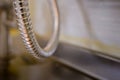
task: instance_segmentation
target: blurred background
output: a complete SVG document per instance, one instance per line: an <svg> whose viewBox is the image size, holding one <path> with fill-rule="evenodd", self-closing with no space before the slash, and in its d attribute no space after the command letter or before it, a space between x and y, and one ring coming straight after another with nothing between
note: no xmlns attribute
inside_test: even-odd
<svg viewBox="0 0 120 80"><path fill-rule="evenodd" d="M107 53L108 54L113 56L120 57L120 38L119 34L120 30L119 23L119 17L120 10L119 12L120 5L120 1L118 0L81 0L83 1L75 0L59 0L61 1L57 1L57 2L59 6L61 22L60 24L61 30L60 40L64 42L70 43L75 45L80 46ZM34 1L30 1L31 3L31 11L33 18L34 26L36 33L37 33L46 37L49 37L52 30L51 14L49 8L49 6L47 0L36 0Z"/></svg>
<svg viewBox="0 0 120 80"><path fill-rule="evenodd" d="M89 49L92 56L93 55L98 55L108 59L111 59L115 61L119 62L120 56L120 35L119 37L120 29L120 1L118 0L57 0L58 8L59 6L60 18L60 26L61 30L60 35L60 47L58 47L58 52L59 54L63 53L67 55L66 53L70 53L68 57L72 55L78 56L81 49L82 48L83 53L88 51ZM1 60L0 65L2 65L0 69L1 73L0 71L1 76L0 80L54 80L90 80L99 79L87 75L87 76L82 73L80 73L76 70L73 69L77 66L72 69L65 66L65 65L69 65L65 62L63 66L63 64L56 62L57 61L64 62L64 57L59 56L55 57L55 61L51 58L44 61L39 61L30 55L28 53L23 45L21 38L20 38L16 23L15 18L14 12L12 6L12 1L8 0L0 0L0 56ZM49 0L29 0L30 5L29 6L30 8L33 25L34 31L41 45L44 46L51 36L53 31L51 30L53 29L52 22L52 18L50 10L50 5L48 1ZM101 63L101 59L100 64L105 64L103 62L111 64L111 65L102 65L103 68L106 67L105 69L111 66L113 64L117 66L119 65L120 66L118 63L110 61L107 62L103 60ZM120 74L114 71L113 69L113 72L111 71L107 73L116 73L111 79L112 80L119 80L119 78ZM63 46L73 46L67 49ZM97 75L97 73L91 73L87 72L93 75ZM74 62L78 62L79 65L80 64L80 60L78 60ZM101 78L104 80L111 80L106 78L105 78ZM62 49L63 52L60 53L61 49L61 47L65 49ZM71 62L70 60L67 61L71 63L72 67L73 66ZM97 68L93 72L97 72ZM70 49L72 53L68 52ZM94 68L97 62L96 62L93 68ZM113 67L111 67L110 70L114 68ZM119 72L120 68L116 69L118 70ZM102 75L105 72L101 72ZM117 76L117 79L115 79L115 76ZM105 70L101 68L100 68L101 70ZM76 57L72 59L74 60ZM86 66L90 66L90 64ZM57 54L57 50L56 53L54 54ZM77 54L73 53L76 52ZM80 57L77 58L80 59ZM90 68L89 67L88 72ZM78 50L79 52L76 51ZM91 60L93 59L92 57ZM84 59L83 62L84 64Z"/></svg>

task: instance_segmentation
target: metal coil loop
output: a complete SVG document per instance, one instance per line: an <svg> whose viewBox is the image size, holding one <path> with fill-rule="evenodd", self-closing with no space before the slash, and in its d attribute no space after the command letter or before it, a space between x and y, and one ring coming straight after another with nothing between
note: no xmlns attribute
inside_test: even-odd
<svg viewBox="0 0 120 80"><path fill-rule="evenodd" d="M58 9L57 5L56 0L51 0L52 5L51 6L53 13L54 27L54 31L52 36L45 48L43 49L40 47L37 41L33 31L32 23L30 15L29 9L28 5L29 6L28 0L13 0L13 6L15 11L18 27L18 28L20 32L20 34L24 43L26 47L29 52L30 53L36 57L36 58L47 57L51 56L55 51L57 47L59 38L59 31L60 33L59 24L59 16Z"/></svg>

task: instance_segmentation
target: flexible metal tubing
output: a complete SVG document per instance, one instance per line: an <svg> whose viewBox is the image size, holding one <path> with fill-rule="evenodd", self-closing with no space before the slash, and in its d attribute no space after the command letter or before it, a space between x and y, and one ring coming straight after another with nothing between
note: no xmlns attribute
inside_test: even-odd
<svg viewBox="0 0 120 80"><path fill-rule="evenodd" d="M55 51L58 45L59 39L59 34L60 30L59 23L59 15L58 8L56 0L50 0L51 6L50 4L51 11L52 9L53 23L53 28L54 26L53 34L50 39L48 43L45 48L42 49L38 43L37 39L36 38L34 33L31 19L29 9L29 4L28 0L13 0L13 6L15 11L18 27L18 28L20 32L20 34L24 43L26 47L29 52L30 53L35 57L39 59L42 57L42 58L44 57L48 57L52 55Z"/></svg>

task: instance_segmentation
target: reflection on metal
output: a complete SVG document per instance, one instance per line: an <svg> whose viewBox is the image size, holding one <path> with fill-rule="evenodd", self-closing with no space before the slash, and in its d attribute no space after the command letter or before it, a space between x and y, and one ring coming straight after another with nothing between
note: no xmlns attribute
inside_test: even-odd
<svg viewBox="0 0 120 80"><path fill-rule="evenodd" d="M59 63L66 65L66 66L78 71L79 72L83 73L85 75L90 77L94 80L120 80L120 63L115 61L109 60L92 54L92 52L94 52L100 54L101 54L100 52L94 51L89 50L91 49L87 49L76 46L69 44L65 43L61 43L59 46L58 50L56 52L55 56L51 58L54 60ZM102 53L102 54L106 54L104 53Z"/></svg>
<svg viewBox="0 0 120 80"><path fill-rule="evenodd" d="M47 57L51 56L55 51L57 47L58 43L59 35L59 15L58 11L57 4L56 0L51 0L51 4L53 5L49 6L53 8L52 9L54 16L53 14L54 20L54 31L52 36L48 43L44 49L42 49L39 45L33 32L31 19L30 16L28 4L28 0L14 0L13 3L15 12L17 17L17 21L19 28L19 30L21 34L21 36L25 45L29 52L35 56L36 58Z"/></svg>

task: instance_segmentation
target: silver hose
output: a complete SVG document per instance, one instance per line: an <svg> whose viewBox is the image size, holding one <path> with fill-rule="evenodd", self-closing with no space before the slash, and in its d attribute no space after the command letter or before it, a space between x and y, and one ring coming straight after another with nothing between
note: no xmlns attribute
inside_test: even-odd
<svg viewBox="0 0 120 80"><path fill-rule="evenodd" d="M45 48L43 49L40 47L36 39L35 35L33 31L32 23L30 15L29 9L28 5L29 6L28 0L13 0L13 2L15 13L17 17L16 19L17 19L18 28L20 32L22 39L26 47L29 52L30 53L37 58L46 57L48 57L52 55L55 51L57 47L59 38L59 34L60 30L59 25L59 17L58 8L56 0L49 0L51 1L51 5L54 23L53 22L54 26L53 34L52 36Z"/></svg>

